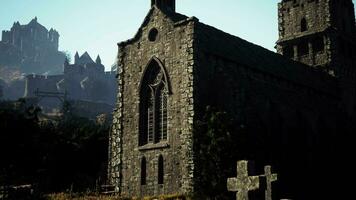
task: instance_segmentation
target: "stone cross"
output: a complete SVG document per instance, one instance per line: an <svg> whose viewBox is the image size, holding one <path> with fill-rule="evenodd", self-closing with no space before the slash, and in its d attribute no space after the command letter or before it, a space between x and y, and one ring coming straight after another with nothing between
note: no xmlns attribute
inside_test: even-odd
<svg viewBox="0 0 356 200"><path fill-rule="evenodd" d="M270 167L269 165L264 167L264 174L265 172L264 176L266 177L266 185L265 196L265 200L272 200L272 182L273 182L277 181L278 177L278 175L276 174L272 174L271 171L271 165Z"/></svg>
<svg viewBox="0 0 356 200"><path fill-rule="evenodd" d="M249 191L251 191L259 189L260 185L260 177L258 176L248 176L248 161L238 161L237 164L237 177L235 178L228 178L227 183L227 187L228 191L237 192L236 196L236 200L247 200L249 199L248 195Z"/></svg>

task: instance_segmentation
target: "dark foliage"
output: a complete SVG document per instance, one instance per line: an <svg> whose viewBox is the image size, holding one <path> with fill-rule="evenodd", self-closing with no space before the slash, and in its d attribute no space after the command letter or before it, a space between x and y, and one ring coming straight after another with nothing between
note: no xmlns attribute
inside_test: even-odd
<svg viewBox="0 0 356 200"><path fill-rule="evenodd" d="M43 122L39 123L38 118L39 110L33 107L24 108L24 102L17 103L21 106L13 106L13 103L3 102L0 105L0 176L0 185L11 185L32 184L38 191L45 192L55 192L68 190L75 191L84 191L88 189L95 189L105 175L105 170L107 155L108 128L96 125L95 122L71 114L70 109L70 105L66 105L63 109L67 112L60 120Z"/></svg>
<svg viewBox="0 0 356 200"><path fill-rule="evenodd" d="M226 193L226 180L235 170L234 164L236 160L236 153L238 150L236 147L236 139L238 136L237 132L242 133L245 131L240 127L234 127L233 120L224 112L219 111L213 108L208 107L201 121L196 122L194 135L195 149L196 154L195 155L197 163L195 168L199 169L195 175L197 177L196 184L204 191L198 191L197 196L212 199L227 199L229 198Z"/></svg>
<svg viewBox="0 0 356 200"><path fill-rule="evenodd" d="M235 194L226 190L226 182L227 178L236 176L236 161L241 160L248 160L252 162L251 175L258 175L263 174L263 166L272 165L273 170L278 173L279 179L274 185L273 199L289 198L296 199L340 199L336 196L341 196L346 186L337 183L346 182L344 176L340 176L339 172L352 170L351 164L346 165L338 160L346 160L351 157L351 140L346 140L355 128L344 115L335 115L334 125L323 122L322 117L317 123L317 128L314 132L306 117L299 113L290 121L284 122L277 112L270 112L265 118L256 116L250 122L243 125L232 118L228 114L212 107L208 107L200 120L196 122L194 132L195 172L197 195L203 199L233 199ZM326 194L322 192L326 187L330 192ZM322 186L321 189L314 187L315 185ZM258 200L257 195L264 195L253 193ZM299 190L302 184L304 190Z"/></svg>

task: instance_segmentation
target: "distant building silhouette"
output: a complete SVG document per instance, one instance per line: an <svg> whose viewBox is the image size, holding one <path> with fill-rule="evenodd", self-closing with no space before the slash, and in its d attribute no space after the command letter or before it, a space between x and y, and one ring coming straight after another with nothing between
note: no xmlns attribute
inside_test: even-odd
<svg viewBox="0 0 356 200"><path fill-rule="evenodd" d="M59 75L51 75L47 76L43 75L27 75L26 78L25 97L35 97L36 90L47 92L66 92L68 95L68 99L73 100L81 100L105 103L110 105L114 105L116 92L115 76L116 72L105 72L104 67L101 63L100 55L97 58L95 63L86 51L81 57L77 52L75 55L75 59L74 64L70 64L66 59L64 63L64 73Z"/></svg>
<svg viewBox="0 0 356 200"><path fill-rule="evenodd" d="M65 54L58 51L59 41L59 33L53 29L47 30L43 25L39 24L36 17L26 25L22 25L18 22L14 23L10 31L2 31L2 40L0 43L0 65L5 66L11 66L20 67L21 71L25 73L36 73L40 74L44 73L57 74L63 71L62 65L65 58Z"/></svg>

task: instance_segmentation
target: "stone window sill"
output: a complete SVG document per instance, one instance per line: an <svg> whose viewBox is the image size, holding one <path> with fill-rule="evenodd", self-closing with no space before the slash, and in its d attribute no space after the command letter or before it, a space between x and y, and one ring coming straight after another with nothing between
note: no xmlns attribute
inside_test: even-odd
<svg viewBox="0 0 356 200"><path fill-rule="evenodd" d="M156 149L161 149L168 148L171 146L166 142L160 142L162 143L151 144L147 144L143 146L141 146L137 149L140 151L144 151Z"/></svg>

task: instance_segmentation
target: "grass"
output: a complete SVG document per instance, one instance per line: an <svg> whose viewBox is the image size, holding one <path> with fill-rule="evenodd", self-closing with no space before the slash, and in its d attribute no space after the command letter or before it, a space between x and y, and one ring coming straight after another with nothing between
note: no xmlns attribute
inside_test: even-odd
<svg viewBox="0 0 356 200"><path fill-rule="evenodd" d="M77 194L73 195L65 193L60 193L56 194L52 194L47 196L47 199L50 200L190 200L182 195L164 195L156 197L133 198L125 198L117 196L111 196L105 195L107 196L99 195L83 195Z"/></svg>

